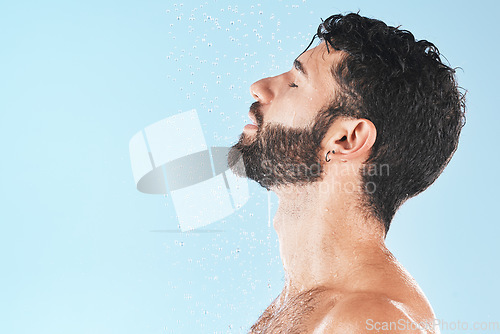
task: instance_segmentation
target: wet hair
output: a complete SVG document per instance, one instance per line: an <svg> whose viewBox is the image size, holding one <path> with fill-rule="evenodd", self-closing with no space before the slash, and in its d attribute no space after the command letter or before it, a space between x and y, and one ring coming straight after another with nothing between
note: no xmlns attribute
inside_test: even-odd
<svg viewBox="0 0 500 334"><path fill-rule="evenodd" d="M327 111L330 125L339 115L371 120L377 129L377 138L361 171L362 185L368 190L363 193L362 200L367 213L383 223L387 232L397 209L408 199L422 192L436 180L450 160L457 148L460 132L465 123L465 93L457 86L454 69L442 63L439 51L435 45L425 40L416 40L411 32L387 25L379 20L367 18L354 13L344 15L332 15L320 24L316 35L331 49L344 51L345 55L342 61L332 66L331 71L340 88L335 100Z"/></svg>

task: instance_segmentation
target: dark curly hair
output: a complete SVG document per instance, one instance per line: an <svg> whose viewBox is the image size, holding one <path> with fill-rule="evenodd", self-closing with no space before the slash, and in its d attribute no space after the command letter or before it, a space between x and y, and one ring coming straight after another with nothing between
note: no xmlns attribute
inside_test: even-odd
<svg viewBox="0 0 500 334"><path fill-rule="evenodd" d="M362 185L370 185L376 191L364 192L362 199L368 213L383 223L387 232L395 213L402 203L429 187L441 173L450 160L457 148L460 132L465 123L465 95L457 85L455 77L455 70L443 63L435 45L425 40L418 40L408 31L389 26L379 20L367 18L354 13L344 15L333 15L319 25L316 36L326 43L327 48L344 51L346 55L341 62L332 66L332 73L340 88L336 101L327 111L330 124L337 116L344 116L370 119L377 129L377 137L370 154L363 167L362 174ZM373 169L384 165L390 166L387 174Z"/></svg>

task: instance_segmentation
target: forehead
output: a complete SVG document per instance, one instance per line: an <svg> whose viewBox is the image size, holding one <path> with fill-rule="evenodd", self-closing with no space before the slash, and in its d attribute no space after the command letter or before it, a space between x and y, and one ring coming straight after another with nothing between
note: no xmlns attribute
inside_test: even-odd
<svg viewBox="0 0 500 334"><path fill-rule="evenodd" d="M331 66L335 60L339 60L343 52L336 50L330 46L327 48L325 43L323 40L320 44L315 47L311 48L305 52L298 58L302 61L307 61L318 62L318 64L322 64L326 66Z"/></svg>
<svg viewBox="0 0 500 334"><path fill-rule="evenodd" d="M315 83L323 85L328 84L329 86L334 84L334 81L331 70L333 65L337 63L342 59L343 51L337 51L330 47L328 52L325 42L321 42L319 45L305 52L297 58L303 65L304 69L307 73L311 84L315 85Z"/></svg>

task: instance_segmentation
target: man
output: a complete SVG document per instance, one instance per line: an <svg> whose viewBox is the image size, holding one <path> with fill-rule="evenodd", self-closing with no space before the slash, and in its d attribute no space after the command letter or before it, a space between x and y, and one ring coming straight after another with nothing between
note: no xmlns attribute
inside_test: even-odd
<svg viewBox="0 0 500 334"><path fill-rule="evenodd" d="M237 175L249 177L279 196L279 206L273 224L279 238L281 256L286 276L284 289L251 328L251 333L436 333L433 310L418 285L386 248L384 240L395 212L403 202L426 189L440 174L457 148L459 135L464 123L464 96L458 89L454 76L454 70L442 63L437 48L427 40L416 41L410 32L387 26L383 22L352 14L331 16L318 27L317 35L322 43L311 49L307 48L295 61L291 70L278 76L263 79L253 84L250 90L256 101L251 107L249 115L253 123L246 126L237 144L232 147L227 161Z"/></svg>

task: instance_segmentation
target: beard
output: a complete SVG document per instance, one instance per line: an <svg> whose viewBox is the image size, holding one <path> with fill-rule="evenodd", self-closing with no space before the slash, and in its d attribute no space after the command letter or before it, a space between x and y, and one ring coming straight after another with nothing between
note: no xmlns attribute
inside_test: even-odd
<svg viewBox="0 0 500 334"><path fill-rule="evenodd" d="M325 111L319 111L312 124L305 128L292 128L277 124L263 124L263 116L259 109L260 103L255 101L249 110L255 115L258 128L254 139L243 132L240 136L239 141L231 148L228 154L228 165L237 176L250 178L268 190L288 185L304 185L322 180L323 176L322 159L318 158L321 147L321 143L332 120Z"/></svg>

